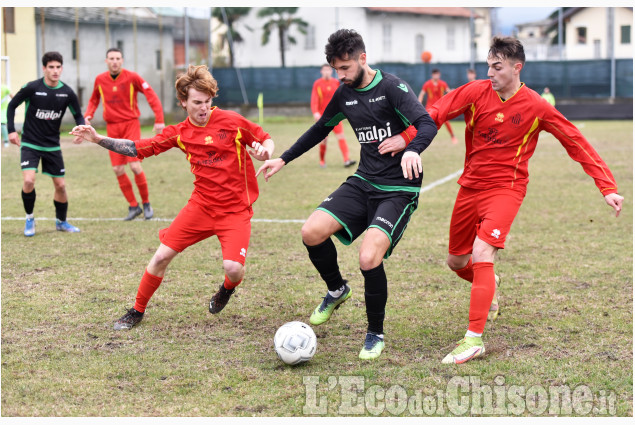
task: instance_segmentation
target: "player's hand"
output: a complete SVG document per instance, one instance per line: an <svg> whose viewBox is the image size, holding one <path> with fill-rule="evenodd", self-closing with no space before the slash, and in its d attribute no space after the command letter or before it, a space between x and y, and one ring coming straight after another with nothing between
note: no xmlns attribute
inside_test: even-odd
<svg viewBox="0 0 635 425"><path fill-rule="evenodd" d="M84 117L85 124L88 125L92 125L90 121L90 119L92 119L92 116L91 118L86 117Z"/></svg>
<svg viewBox="0 0 635 425"><path fill-rule="evenodd" d="M316 121L317 121L321 118L321 114L319 112L315 112L314 114L313 112L313 116Z"/></svg>
<svg viewBox="0 0 635 425"><path fill-rule="evenodd" d="M271 158L272 152L260 143L258 142L253 142L251 148L248 147L248 151L252 157L260 161L265 161Z"/></svg>
<svg viewBox="0 0 635 425"><path fill-rule="evenodd" d="M281 169L286 163L280 158L273 159L266 160L262 166L258 170L256 174L256 178L262 171L265 171L264 175L265 181L266 181Z"/></svg>
<svg viewBox="0 0 635 425"><path fill-rule="evenodd" d="M153 127L153 130L155 134L160 134L163 130L165 128L165 124L163 123L155 123Z"/></svg>
<svg viewBox="0 0 635 425"><path fill-rule="evenodd" d="M401 163L403 173L403 177L412 180L414 175L415 178L419 178L420 173L422 173L422 167L420 155L413 151L408 151L404 153L402 158Z"/></svg>
<svg viewBox="0 0 635 425"><path fill-rule="evenodd" d="M78 144L82 143L83 139L94 143L98 143L101 139L101 138L93 127L89 125L77 125L68 133L75 136L73 143Z"/></svg>
<svg viewBox="0 0 635 425"><path fill-rule="evenodd" d="M383 155L392 152L391 156L395 156L398 153L405 149L406 145L406 142L403 137L400 132L400 134L391 137L386 139L379 144L378 149L379 153Z"/></svg>
<svg viewBox="0 0 635 425"><path fill-rule="evenodd" d="M624 197L616 193L611 193L613 194L609 194L604 197L607 204L613 208L614 209L616 213L616 217L618 217L621 211Z"/></svg>
<svg viewBox="0 0 635 425"><path fill-rule="evenodd" d="M9 133L8 136L10 143L11 143L17 146L20 146L20 138L17 132L11 132L13 133Z"/></svg>

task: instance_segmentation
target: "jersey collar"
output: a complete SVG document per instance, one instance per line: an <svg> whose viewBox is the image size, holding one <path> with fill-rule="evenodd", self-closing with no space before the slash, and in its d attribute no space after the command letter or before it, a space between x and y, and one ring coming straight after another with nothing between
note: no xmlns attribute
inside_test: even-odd
<svg viewBox="0 0 635 425"><path fill-rule="evenodd" d="M48 88L53 89L58 89L62 87L63 87L64 84L60 81L62 80L58 80L58 84L54 87L47 85L45 81L45 79L43 76L42 80L43 84Z"/></svg>
<svg viewBox="0 0 635 425"><path fill-rule="evenodd" d="M368 91L374 88L383 78L381 71L378 68L374 77L370 84L363 88L360 89L358 88L353 89L359 92L363 92Z"/></svg>

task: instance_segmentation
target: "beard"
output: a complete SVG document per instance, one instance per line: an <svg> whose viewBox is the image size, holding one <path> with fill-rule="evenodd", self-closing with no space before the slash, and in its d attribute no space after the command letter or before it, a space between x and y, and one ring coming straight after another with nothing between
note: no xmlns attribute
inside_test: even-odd
<svg viewBox="0 0 635 425"><path fill-rule="evenodd" d="M352 80L342 80L343 83L348 86L354 89L359 88L363 80L364 74L364 70L361 66L358 73Z"/></svg>

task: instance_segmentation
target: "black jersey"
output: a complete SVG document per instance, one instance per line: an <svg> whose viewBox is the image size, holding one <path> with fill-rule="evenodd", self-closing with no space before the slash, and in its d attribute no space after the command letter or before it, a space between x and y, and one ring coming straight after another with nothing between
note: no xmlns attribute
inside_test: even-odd
<svg viewBox="0 0 635 425"><path fill-rule="evenodd" d="M21 103L26 101L26 108L24 125L22 133L22 143L26 143L30 147L37 150L56 150L60 148L59 131L62 119L68 106L77 124L85 123L76 94L69 86L59 81L57 87L50 87L46 85L43 78L29 82L22 87L9 103L7 110L7 128L9 132L15 132L14 120L15 110Z"/></svg>
<svg viewBox="0 0 635 425"><path fill-rule="evenodd" d="M301 155L324 139L337 123L344 119L348 120L361 146L359 166L355 174L374 184L382 186L421 186L422 176L409 180L403 177L401 162L404 151L400 152L393 157L390 153L381 155L378 150L379 144L384 140L400 133L413 123L418 130L417 135L406 149L420 153L428 146L436 134L436 126L408 84L394 75L376 70L376 74L372 82L364 88L353 89L343 84L339 86L321 117L296 143L280 156L287 163Z"/></svg>

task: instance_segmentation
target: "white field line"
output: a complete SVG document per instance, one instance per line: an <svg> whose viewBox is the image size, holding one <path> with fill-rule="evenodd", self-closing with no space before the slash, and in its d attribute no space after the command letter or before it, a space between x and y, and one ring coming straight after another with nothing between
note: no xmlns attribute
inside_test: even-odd
<svg viewBox="0 0 635 425"><path fill-rule="evenodd" d="M457 177L464 171L461 168L460 170L433 182L421 188L421 193L428 191ZM251 222L276 223L304 223L305 219L272 219L252 218ZM123 221L123 218L109 218L105 217L101 218L97 217L96 218L78 217L69 217L68 221L94 221L98 222L105 221ZM22 221L26 219L23 217L2 217L1 220L12 221ZM173 221L173 218L153 218L149 221L170 222ZM42 217L36 217L37 221L52 221L56 218ZM139 221L146 221L144 220L136 220Z"/></svg>

